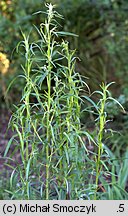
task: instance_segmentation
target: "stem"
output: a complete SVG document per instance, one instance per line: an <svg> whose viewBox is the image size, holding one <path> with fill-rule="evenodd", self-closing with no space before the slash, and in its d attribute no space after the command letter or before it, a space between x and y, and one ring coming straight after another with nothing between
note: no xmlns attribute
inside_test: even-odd
<svg viewBox="0 0 128 216"><path fill-rule="evenodd" d="M98 154L96 162L96 179L95 183L96 185L96 189L94 197L94 201L95 200L97 199L96 194L98 187L98 183L100 172L102 169L102 165L100 164L101 162L101 156L103 152L103 141L102 143L103 136L104 126L105 128L106 117L104 112L105 110L105 105L107 97L106 92L106 87L102 86L104 87L103 90L103 99L101 101L101 105L99 113L100 118L99 121L99 126L98 141Z"/></svg>
<svg viewBox="0 0 128 216"><path fill-rule="evenodd" d="M28 54L26 51L28 59L26 61L26 69L27 75L26 73L27 77L27 92L28 92L25 98L26 110L27 114L26 112L26 121L27 119L26 123L26 126L27 130L28 130L30 118L30 97L31 89L30 78L31 62L29 52L28 50ZM28 161L29 155L29 146L28 137L26 140L26 161ZM30 47L29 46L28 42L27 40L27 44L28 46L26 47Z"/></svg>
<svg viewBox="0 0 128 216"><path fill-rule="evenodd" d="M51 36L50 27L51 17L49 14L47 25L46 23L47 27L47 52L48 68L47 84L48 88L48 99L47 103L48 101L47 112L47 133L46 131L47 137L46 154L46 200L50 199L49 198L49 170L50 166L49 153L49 145L51 141L50 124L49 126L50 118L51 101L51 71L52 67L51 62Z"/></svg>

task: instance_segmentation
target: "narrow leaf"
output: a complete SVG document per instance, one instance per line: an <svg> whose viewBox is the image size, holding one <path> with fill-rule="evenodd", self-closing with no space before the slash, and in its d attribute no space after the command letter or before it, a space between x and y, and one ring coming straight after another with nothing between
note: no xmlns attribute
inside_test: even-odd
<svg viewBox="0 0 128 216"><path fill-rule="evenodd" d="M87 96L81 96L84 98L93 105L93 106L98 112L98 107L94 101L92 100Z"/></svg>
<svg viewBox="0 0 128 216"><path fill-rule="evenodd" d="M9 150L11 145L14 138L18 136L17 135L13 135L9 141L6 148L4 154L4 156L5 158Z"/></svg>
<svg viewBox="0 0 128 216"><path fill-rule="evenodd" d="M65 36L73 36L77 37L79 36L73 33L61 31L59 31L55 33L59 35L62 36L60 35Z"/></svg>
<svg viewBox="0 0 128 216"><path fill-rule="evenodd" d="M115 99L111 97L106 98L109 100L111 100L118 104L122 109L125 114L126 112L122 105Z"/></svg>

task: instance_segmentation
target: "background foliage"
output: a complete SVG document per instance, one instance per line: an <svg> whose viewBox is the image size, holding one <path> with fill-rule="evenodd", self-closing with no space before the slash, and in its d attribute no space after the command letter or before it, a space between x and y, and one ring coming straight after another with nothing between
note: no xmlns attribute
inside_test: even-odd
<svg viewBox="0 0 128 216"><path fill-rule="evenodd" d="M62 21L60 29L72 32L80 36L75 38L69 37L71 48L76 48L81 61L77 62L78 70L89 78L90 85L95 89L100 82L104 80L111 81L115 80L119 88L114 91L114 94L118 96L121 92L127 96L127 84L128 86L127 73L128 68L127 63L127 56L128 44L127 46L128 36L127 32L128 26L128 20L127 16L128 4L127 0L106 0L102 1L98 0L65 0L61 1L57 0L52 0L51 2L56 4L59 12L66 18ZM0 4L0 51L6 54L11 63L7 75L7 81L13 78L9 77L20 73L21 68L20 65L23 60L19 58L14 50L21 37L20 27L25 32L30 32L32 27L32 23L39 24L41 20L32 14L36 11L42 10L44 6L41 0L34 1L26 0L22 1L22 0L17 1L13 0L2 0ZM21 86L16 84L12 87L19 92ZM15 97L12 90L12 98ZM37 34L32 36L36 38Z"/></svg>
<svg viewBox="0 0 128 216"><path fill-rule="evenodd" d="M50 0L52 1L47 1L57 5L57 9L65 18L61 20L60 31L72 32L78 35L77 37L66 36L70 44L70 48L75 49L79 58L76 63L76 68L80 73L88 78L88 83L92 91L99 88L99 84L103 81L109 82L114 81L117 83L111 87L112 93L124 107L127 112L124 114L117 110L117 107L113 101L107 107L109 117L112 121L108 124L116 131L113 135L113 138L106 141L108 146L112 151L116 159L120 158L126 152L127 144L127 138L128 118L127 114L128 104L127 106L128 98L128 49L128 18L127 14L128 10L128 0L71 0ZM1 108L5 108L7 107L12 110L13 108L12 104L18 104L24 84L24 79L16 79L8 92L6 99L4 98L7 88L12 80L18 75L23 73L22 70L21 65L23 61L22 55L18 55L16 51L16 46L22 39L21 30L27 34L30 33L33 27L33 23L38 26L43 20L42 16L34 16L33 13L42 10L46 1L39 0L1 0L0 3L0 100ZM120 168L120 175L123 175L123 167L124 162L120 160L117 165L117 170L114 171L116 176ZM86 123L86 127L92 128L90 121L88 123L88 116L83 115L82 119L83 123ZM38 39L38 35L32 30L31 39L33 41ZM112 198L117 193L117 189L114 188L114 195L110 194L108 196ZM96 96L93 100L97 100Z"/></svg>

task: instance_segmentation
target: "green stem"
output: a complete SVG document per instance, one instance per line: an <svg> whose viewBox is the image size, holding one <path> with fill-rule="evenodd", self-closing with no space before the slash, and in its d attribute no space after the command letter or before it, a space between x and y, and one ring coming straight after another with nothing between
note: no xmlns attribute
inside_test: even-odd
<svg viewBox="0 0 128 216"><path fill-rule="evenodd" d="M26 62L27 79L27 92L28 92L25 98L26 110L27 114L26 112L26 121L27 119L26 124L26 129L28 130L30 118L30 96L31 90L30 77L31 63L29 53L28 54L28 58ZM29 142L27 138L26 139L26 161L28 161L29 157Z"/></svg>
<svg viewBox="0 0 128 216"><path fill-rule="evenodd" d="M51 141L50 124L49 126L50 118L51 101L51 71L52 67L51 62L51 40L50 25L51 19L48 19L47 28L47 48L48 46L47 52L48 68L47 84L48 88L48 98L47 115L47 137L46 154L46 200L50 199L49 198L49 172L50 164L49 149L49 145Z"/></svg>
<svg viewBox="0 0 128 216"><path fill-rule="evenodd" d="M102 169L101 160L101 156L103 152L103 143L102 141L103 137L103 133L105 125L106 117L104 112L105 108L106 98L107 100L106 91L106 87L104 87L103 90L103 99L101 101L101 105L99 113L100 118L99 121L99 126L98 141L98 154L96 162L96 180L95 182L96 186L96 190L94 196L94 200L98 199L97 198L96 194L97 192L98 187L98 183L100 172Z"/></svg>

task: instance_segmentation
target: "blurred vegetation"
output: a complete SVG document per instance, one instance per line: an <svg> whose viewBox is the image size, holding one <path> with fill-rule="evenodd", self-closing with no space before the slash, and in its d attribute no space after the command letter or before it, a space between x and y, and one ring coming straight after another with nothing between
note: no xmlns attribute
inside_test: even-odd
<svg viewBox="0 0 128 216"><path fill-rule="evenodd" d="M95 90L101 81L116 81L116 89L113 89L115 95L119 96L120 92L121 92L127 96L128 92L127 87L128 83L127 76L128 66L127 62L128 38L128 20L127 16L128 6L128 1L124 0L62 0L64 1L56 0L49 1L57 5L57 9L64 17L61 24L60 29L63 30L72 32L78 35L78 37L68 37L71 43L70 44L71 48L76 48L80 59L77 62L77 70L89 78L89 85ZM42 16L38 17L38 18L32 14L43 9L44 5L41 0L33 1L35 0L2 0L0 3L0 53L5 54L10 63L9 71L4 74L5 78L4 82L5 88L13 77L21 73L21 69L22 57L17 56L15 49L17 44L21 39L21 27L23 32L29 33L33 27L32 23L38 24L42 21ZM21 79L21 84L15 82L11 91L11 100L18 98L14 93L15 92L20 93L23 81ZM37 35L31 35L32 39L37 37ZM2 63L2 59L0 56L0 60Z"/></svg>
<svg viewBox="0 0 128 216"><path fill-rule="evenodd" d="M21 78L17 80L16 77L22 73L21 65L23 61L22 55L18 55L16 51L16 46L22 39L21 30L26 33L30 33L32 41L37 40L38 36L35 32L31 33L31 29L34 28L33 23L37 26L42 22L43 22L41 13L38 18L32 14L43 9L45 2L50 2L56 4L58 12L59 12L65 17L61 21L60 31L63 31L75 33L79 37L74 37L68 36L68 40L72 49L76 49L78 58L76 66L78 71L88 78L88 83L92 91L98 89L99 85L102 81L110 82L115 80L116 84L111 88L113 94L124 107L127 112L124 114L117 111L113 102L107 107L110 119L114 121L109 123L115 131L117 130L120 132L114 134L113 139L105 141L114 153L116 158L125 152L127 144L128 114L127 116L128 104L128 54L128 18L127 14L128 10L128 0L52 0L48 1L36 0L1 0L0 3L0 96L0 101L1 107L11 106L19 102L21 94L24 84L24 80ZM14 81L12 87L11 85L5 100L6 90L13 79ZM84 116L82 121L87 123ZM122 166L122 162L120 161L120 166Z"/></svg>

